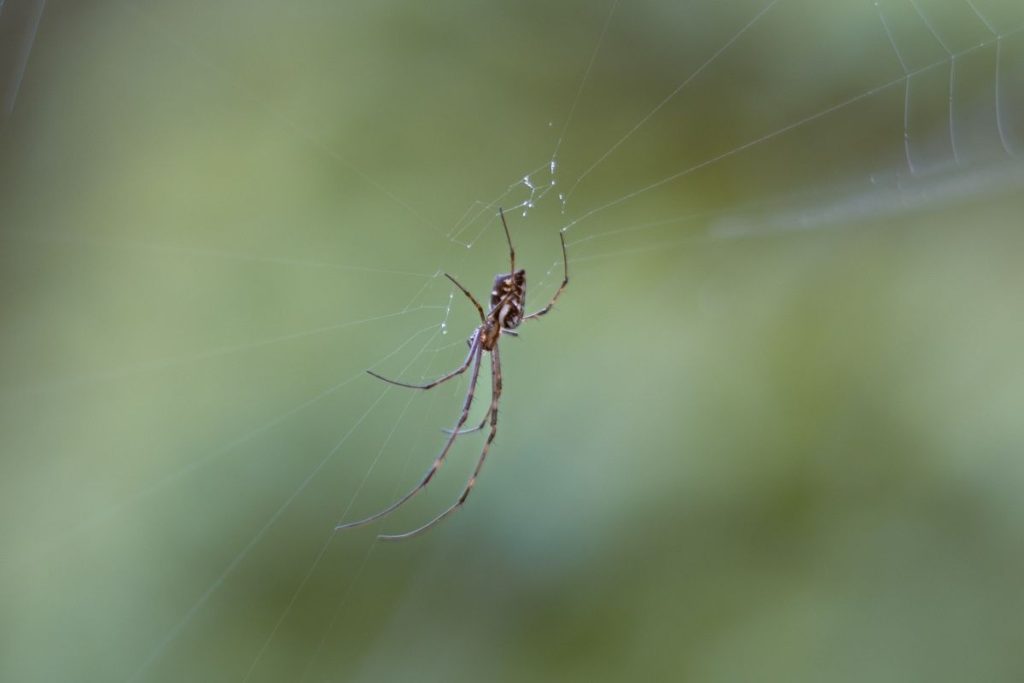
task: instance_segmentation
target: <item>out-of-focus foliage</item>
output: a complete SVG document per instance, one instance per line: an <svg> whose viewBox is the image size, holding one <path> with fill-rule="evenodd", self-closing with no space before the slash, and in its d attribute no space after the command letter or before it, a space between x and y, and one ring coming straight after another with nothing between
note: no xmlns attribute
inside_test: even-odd
<svg viewBox="0 0 1024 683"><path fill-rule="evenodd" d="M334 524L379 509L417 479L457 414L464 384L421 395L387 388L362 374L366 366L408 378L440 374L460 362L475 314L438 273L448 270L481 296L508 258L494 217L459 231L455 224L475 200L492 201L529 170L547 166L608 13L595 3L50 2L0 148L0 672L3 680L370 680L1012 681L1021 679L1024 398L1020 170L1012 154L1024 152L1023 12L1012 2L956 2L880 3L893 43L871 2L761 2L623 3L617 8L558 150L557 185L528 215L510 214L518 251L530 274L530 308L541 305L559 281L557 230L567 224L573 282L554 313L502 342L505 383L499 438L467 508L431 534L404 545L373 545L373 532L413 529L456 496L483 441L467 436L428 493L377 527L332 537ZM565 203L555 198L607 152ZM501 200L509 206L530 194L521 184Z"/></svg>

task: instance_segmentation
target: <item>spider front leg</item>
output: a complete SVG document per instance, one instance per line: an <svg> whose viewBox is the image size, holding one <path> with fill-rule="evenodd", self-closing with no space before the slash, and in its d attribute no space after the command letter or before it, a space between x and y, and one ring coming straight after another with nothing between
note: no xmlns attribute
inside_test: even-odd
<svg viewBox="0 0 1024 683"><path fill-rule="evenodd" d="M492 398L488 413L490 417L491 429L475 467L462 492L456 502L437 516L425 524L411 531L399 534L387 535L379 535L378 539L385 541L397 541L409 539L427 531L461 508L465 503L477 480L497 432L498 405L502 390L502 378L498 346L495 346L491 352L492 390ZM457 435L456 431L451 438Z"/></svg>
<svg viewBox="0 0 1024 683"><path fill-rule="evenodd" d="M424 489L444 463L462 427L468 419L478 381L483 352L480 342L476 341L471 349L469 358L473 360L473 367L462 411L453 431L449 436L442 451L435 459L418 484L402 497L386 508L366 518L353 522L339 524L335 527L336 531L362 526L381 518L395 511Z"/></svg>
<svg viewBox="0 0 1024 683"><path fill-rule="evenodd" d="M546 306L534 313L525 316L522 321L538 318L548 313L552 308L561 294L569 283L569 279L567 263L567 255L564 232L559 232L563 257L563 280L552 298Z"/></svg>

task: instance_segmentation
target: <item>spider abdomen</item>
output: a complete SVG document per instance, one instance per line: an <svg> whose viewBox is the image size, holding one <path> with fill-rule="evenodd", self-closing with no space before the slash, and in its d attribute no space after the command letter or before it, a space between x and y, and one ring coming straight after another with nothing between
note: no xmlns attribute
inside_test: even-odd
<svg viewBox="0 0 1024 683"><path fill-rule="evenodd" d="M526 283L525 270L519 270L512 273L496 275L491 294L491 315L502 329L515 329L522 322L525 305Z"/></svg>

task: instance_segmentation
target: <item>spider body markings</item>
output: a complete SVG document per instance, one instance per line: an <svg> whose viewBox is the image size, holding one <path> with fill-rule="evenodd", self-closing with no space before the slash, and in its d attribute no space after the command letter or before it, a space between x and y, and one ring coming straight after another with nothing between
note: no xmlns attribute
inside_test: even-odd
<svg viewBox="0 0 1024 683"><path fill-rule="evenodd" d="M521 269L511 273L496 276L494 282L491 294L491 315L499 329L507 332L515 329L522 323L524 314L526 291L526 271ZM495 345L498 337L494 337ZM491 349L485 346L485 350L492 350Z"/></svg>
<svg viewBox="0 0 1024 683"><path fill-rule="evenodd" d="M366 518L336 525L335 531L359 527L385 517L402 506L426 487L443 464L459 435L483 430L489 423L490 430L475 467L460 495L452 505L422 526L406 533L378 536L380 540L396 541L414 537L430 529L463 506L476 482L497 432L498 406L502 390L502 378L499 343L502 334L517 335L516 330L523 322L543 316L550 311L569 282L566 247L563 231L559 233L563 264L563 280L547 305L532 314L525 314L526 274L524 269L515 269L515 252L503 211L499 207L499 213L509 248L511 266L508 273L496 275L492 288L489 309L486 313L477 299L450 274L444 274L470 301L478 311L481 322L468 339L469 353L464 361L458 368L427 384L410 384L389 379L369 370L369 374L389 384L423 390L429 390L462 374L472 367L466 394L460 415L453 429L445 431L448 437L441 451L416 486L389 506ZM474 398L484 353L489 353L491 358L492 391L491 402L479 426L464 429Z"/></svg>

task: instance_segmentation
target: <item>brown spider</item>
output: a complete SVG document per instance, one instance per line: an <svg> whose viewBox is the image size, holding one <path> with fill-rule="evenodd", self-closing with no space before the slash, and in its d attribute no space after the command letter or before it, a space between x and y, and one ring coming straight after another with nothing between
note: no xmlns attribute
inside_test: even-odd
<svg viewBox="0 0 1024 683"><path fill-rule="evenodd" d="M524 315L526 288L525 269L515 270L515 253L503 211L499 209L510 252L510 273L496 275L491 293L490 309L487 313L473 295L449 274L445 274L471 301L480 315L481 323L468 339L469 352L463 364L453 371L424 385L409 384L388 379L368 369L370 375L394 385L416 389L429 390L463 373L472 365L472 371L461 414L454 428L445 432L449 435L443 448L421 480L415 487L388 507L364 519L337 525L336 530L349 529L367 524L392 513L425 488L444 462L458 435L482 430L490 420L490 431L473 472L455 503L421 527L405 533L392 535L379 535L380 539L390 541L404 540L425 532L460 508L465 502L477 479L497 431L498 405L502 389L502 377L498 343L503 332L516 336L515 330L522 322L542 316L550 311L569 282L564 234L560 232L564 274L562 282L547 305L535 313ZM484 352L491 352L492 396L490 406L479 426L469 429L461 429L468 418L479 376Z"/></svg>

